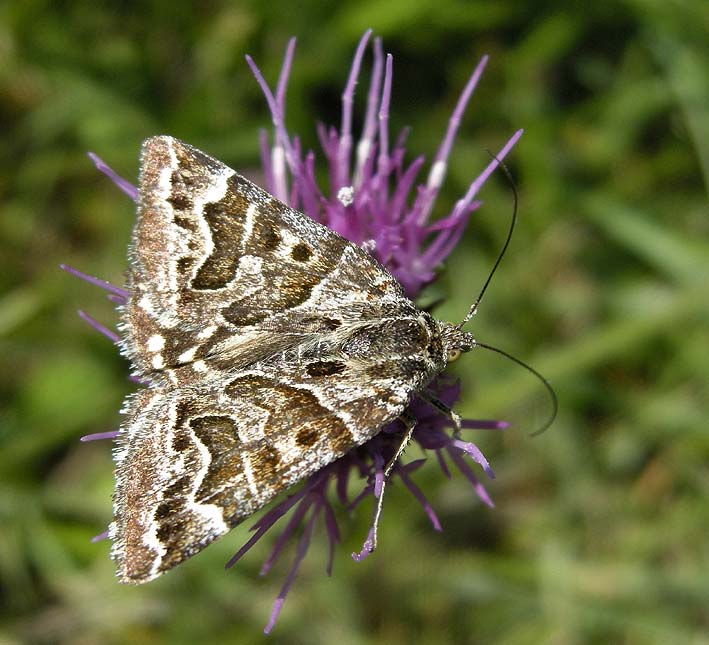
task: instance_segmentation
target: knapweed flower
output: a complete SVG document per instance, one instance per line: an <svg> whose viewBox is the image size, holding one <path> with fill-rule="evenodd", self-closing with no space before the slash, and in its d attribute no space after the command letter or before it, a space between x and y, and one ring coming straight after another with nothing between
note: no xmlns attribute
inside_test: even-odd
<svg viewBox="0 0 709 645"><path fill-rule="evenodd" d="M318 126L318 134L329 169L329 192L323 192L315 178L316 154L302 149L299 139L288 132L285 125L285 95L296 42L289 43L275 91L271 89L250 57L246 58L266 98L273 122L273 134L261 133L262 163L268 192L371 252L400 281L410 299L415 299L423 287L434 280L436 268L447 258L460 238L470 214L481 205L475 198L480 188L517 141L522 131L515 133L445 217L431 221L431 212L446 173L449 154L465 109L488 60L483 57L466 84L424 183L416 183L425 163L423 156L406 161L406 131L390 141L389 118L392 78L392 56L384 57L380 39L373 40L373 61L362 131L355 145L352 131L354 94L371 31L360 39L342 98L341 127ZM318 523L323 522L329 543L328 575L332 571L334 548L340 539L335 506L351 511L370 498L374 504L373 520L361 551L352 557L362 561L375 547L378 504L385 482L385 471L402 441L403 425L397 420L384 427L373 439L311 476L298 491L271 507L252 527L253 535L226 565L231 567L284 516L290 515L260 572L267 573L301 526L295 558L273 608L265 632L272 630ZM461 472L483 503L493 505L476 473L476 465L493 478L490 465L474 443L461 439L452 429L450 419L426 401L414 397L409 408L417 422L413 437L425 454L434 456L445 477L451 477L451 465ZM402 483L418 501L435 530L441 531L440 521L412 475L426 459L394 464L389 477ZM457 383L442 375L427 387L436 399L451 408L461 392ZM105 289L116 303L125 304L131 293L65 266L65 270ZM90 155L96 166L133 200L137 200L137 189L112 171L100 158ZM505 422L463 420L462 429L498 429L506 427ZM119 336L81 311L79 315L116 344ZM349 481L355 476L364 483L361 492L352 499L348 495ZM86 436L82 439L116 438L116 431Z"/></svg>

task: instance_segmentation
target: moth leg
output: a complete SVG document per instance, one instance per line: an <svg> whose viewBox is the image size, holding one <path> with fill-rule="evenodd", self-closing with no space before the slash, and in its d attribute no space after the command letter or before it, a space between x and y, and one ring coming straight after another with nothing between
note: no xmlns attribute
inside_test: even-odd
<svg viewBox="0 0 709 645"><path fill-rule="evenodd" d="M461 416L429 392L419 392L418 396L435 408L445 416L453 423L454 429L453 435L454 433L455 438L459 438L462 430L462 420Z"/></svg>
<svg viewBox="0 0 709 645"><path fill-rule="evenodd" d="M406 429L403 438L394 455L387 465L384 471L384 476L380 492L378 498L372 526L372 534L370 552L375 550L377 545L378 528L383 506L383 502L386 485L397 462L402 455L406 447L411 440L416 424L416 419L409 410L405 410L399 418L404 424Z"/></svg>

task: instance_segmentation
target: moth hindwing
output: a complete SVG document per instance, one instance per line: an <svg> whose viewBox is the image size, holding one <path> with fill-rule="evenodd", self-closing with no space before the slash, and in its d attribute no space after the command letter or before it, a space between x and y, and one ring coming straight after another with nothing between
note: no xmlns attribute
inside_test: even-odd
<svg viewBox="0 0 709 645"><path fill-rule="evenodd" d="M146 140L142 148L138 212L129 252L128 299L121 312L122 351L146 387L126 400L115 455L114 519L109 531L120 580L131 583L147 582L196 553L286 489L366 441L405 410L411 397L444 368L450 349L469 349L473 339L453 326L435 320L405 297L398 282L367 252L281 202L213 158L172 137L160 136Z"/></svg>

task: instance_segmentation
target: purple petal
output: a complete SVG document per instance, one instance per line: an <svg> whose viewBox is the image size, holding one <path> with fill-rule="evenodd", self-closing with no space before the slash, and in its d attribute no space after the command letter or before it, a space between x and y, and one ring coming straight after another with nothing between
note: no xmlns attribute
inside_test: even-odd
<svg viewBox="0 0 709 645"><path fill-rule="evenodd" d="M102 159L92 152L88 152L87 154L94 164L97 169L105 175L123 192L135 202L137 202L139 197L138 189L134 185L123 178L110 168Z"/></svg>
<svg viewBox="0 0 709 645"><path fill-rule="evenodd" d="M427 219L433 204L443 183L447 170L447 161L464 113L468 103L476 87L488 61L488 56L484 56L476 67L467 83L449 120L447 131L434 159L428 175L426 197L421 213L422 219Z"/></svg>
<svg viewBox="0 0 709 645"><path fill-rule="evenodd" d="M329 545L328 560L326 567L327 576L332 576L334 557L334 552L335 546L340 540L340 535L334 512L331 505L325 501L323 504L324 518Z"/></svg>
<svg viewBox="0 0 709 645"><path fill-rule="evenodd" d="M383 51L380 37L374 39L374 60L367 101L367 107L361 136L357 146L357 164L353 184L358 187L361 183L363 178L363 170L365 166L371 159L371 154L375 147L374 136L375 138L377 120L376 115L382 78L383 64Z"/></svg>
<svg viewBox="0 0 709 645"><path fill-rule="evenodd" d="M400 221L406 204L407 199L417 175L425 160L424 156L420 154L409 166L397 183L391 202L390 211L392 221Z"/></svg>
<svg viewBox="0 0 709 645"><path fill-rule="evenodd" d="M120 342L120 337L116 333L104 326L87 313L82 310L78 310L77 313L81 319L88 323L92 328L116 344Z"/></svg>
<svg viewBox="0 0 709 645"><path fill-rule="evenodd" d="M431 522L434 530L441 532L443 530L435 512L425 496L418 486L411 480L405 472L399 472L399 476L404 484L418 501Z"/></svg>
<svg viewBox="0 0 709 645"><path fill-rule="evenodd" d="M494 508L494 504L483 485L479 481L466 462L462 458L460 452L449 446L447 449L450 457L460 471L472 485L477 495L481 500L484 503L491 508Z"/></svg>
<svg viewBox="0 0 709 645"><path fill-rule="evenodd" d="M107 296L108 300L120 306L126 305L128 301L126 297L120 296L119 296L113 293L109 293Z"/></svg>
<svg viewBox="0 0 709 645"><path fill-rule="evenodd" d="M354 56L348 80L342 95L342 118L337 158L334 165L335 173L335 182L331 185L331 189L334 193L341 187L349 184L349 168L352 145L352 112L356 83L359 76L362 60L366 46L372 33L371 28L361 37Z"/></svg>
<svg viewBox="0 0 709 645"><path fill-rule="evenodd" d="M120 431L109 431L103 432L90 434L80 437L80 442L89 442L98 440L111 439L115 439L118 435Z"/></svg>
<svg viewBox="0 0 709 645"><path fill-rule="evenodd" d="M269 555L264 562L260 570L260 575L263 576L267 574L275 562L283 547L295 530L300 524L307 511L315 506L310 496L306 496L300 503L295 511L290 518L286 526L276 540Z"/></svg>
<svg viewBox="0 0 709 645"><path fill-rule="evenodd" d="M473 181L465 195L456 205L456 210L463 211L471 202L484 183L504 159L517 142L524 132L521 128L511 137L492 161L487 166L483 172Z"/></svg>
<svg viewBox="0 0 709 645"><path fill-rule="evenodd" d="M465 229L467 222L467 216L460 216L454 225L440 232L429 245L421 256L421 263L428 267L434 268L444 260L456 246Z"/></svg>
<svg viewBox="0 0 709 645"><path fill-rule="evenodd" d="M59 268L74 276L102 289L125 299L130 298L130 292L124 289L117 287L106 281L86 274L69 265L62 263Z"/></svg>
<svg viewBox="0 0 709 645"><path fill-rule="evenodd" d="M309 489L304 487L297 493L291 496L263 515L251 528L252 531L256 530L255 534L229 559L225 565L225 570L233 567L276 522L307 494Z"/></svg>
<svg viewBox="0 0 709 645"><path fill-rule="evenodd" d="M396 472L409 474L419 469L427 462L427 458L419 458L421 459L414 460L403 465L397 465Z"/></svg>
<svg viewBox="0 0 709 645"><path fill-rule="evenodd" d="M438 448L435 452L441 470L446 478L450 480L452 476L443 456L442 451Z"/></svg>
<svg viewBox="0 0 709 645"><path fill-rule="evenodd" d="M367 558L372 552L374 531L374 527L372 525L368 532L361 551L357 553L352 553L352 559L357 562L360 562Z"/></svg>
<svg viewBox="0 0 709 645"><path fill-rule="evenodd" d="M292 37L288 43L277 85L276 96L276 102L281 112L284 113L285 107L285 98L289 76L295 51L296 42L296 38Z"/></svg>
<svg viewBox="0 0 709 645"><path fill-rule="evenodd" d="M470 429L488 429L501 430L509 428L510 424L508 422L499 420L480 420L464 419L461 424L463 428Z"/></svg>
<svg viewBox="0 0 709 645"><path fill-rule="evenodd" d="M318 516L317 509L315 509L310 519L306 525L302 535L299 541L294 562L285 582L280 591L272 609L269 620L264 630L264 634L268 634L274 627L279 615L286 597L299 568L300 565L308 550L315 522Z"/></svg>
<svg viewBox="0 0 709 645"><path fill-rule="evenodd" d="M347 489L349 478L350 470L349 466L344 468L340 468L337 473L336 486L336 496L341 505L346 507L349 503L348 500Z"/></svg>
<svg viewBox="0 0 709 645"><path fill-rule="evenodd" d="M489 463L480 450L473 442L464 442L455 438L451 443L455 447L469 455L475 462L479 464L490 478L490 479L494 479L495 477L494 473L489 464Z"/></svg>
<svg viewBox="0 0 709 645"><path fill-rule="evenodd" d="M378 159L377 170L377 177L382 194L386 194L386 176L389 171L389 135L388 128L391 93L391 89L393 70L393 59L390 53L386 55L384 82L381 101L378 115L379 127Z"/></svg>
<svg viewBox="0 0 709 645"><path fill-rule="evenodd" d="M374 458L375 479L374 480L374 496L378 499L381 494L384 482L384 460L381 453L375 453Z"/></svg>

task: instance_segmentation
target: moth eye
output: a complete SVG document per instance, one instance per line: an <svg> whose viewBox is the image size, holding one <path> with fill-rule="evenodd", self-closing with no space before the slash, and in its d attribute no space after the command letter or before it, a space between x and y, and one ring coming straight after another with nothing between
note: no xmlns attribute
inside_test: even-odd
<svg viewBox="0 0 709 645"><path fill-rule="evenodd" d="M449 363L454 361L458 359L461 355L462 351L458 349L454 349L452 350L448 350L447 355L447 362Z"/></svg>

